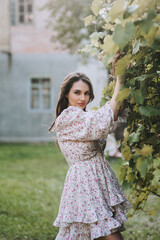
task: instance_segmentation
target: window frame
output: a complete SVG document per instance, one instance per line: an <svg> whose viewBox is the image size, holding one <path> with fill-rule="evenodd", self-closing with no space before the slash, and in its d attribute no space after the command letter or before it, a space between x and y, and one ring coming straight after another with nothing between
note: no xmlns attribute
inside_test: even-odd
<svg viewBox="0 0 160 240"><path fill-rule="evenodd" d="M21 26L25 25L23 26L33 25L34 23L34 0L30 0L32 1L32 12L33 18L31 22L27 22L23 21L25 22L20 22L19 17L20 17L20 13L19 8L21 4L20 5L19 0L15 0L15 11L14 15L11 11L11 14L15 16L15 25L23 25ZM25 18L25 15L29 13L28 9L27 11L27 6L28 6L27 2L25 2L27 0L24 0L24 5L23 4L24 8L24 14L23 14Z"/></svg>
<svg viewBox="0 0 160 240"><path fill-rule="evenodd" d="M51 77L47 76L31 76L29 80L29 111L35 113L40 113L47 112L49 113L53 111L53 93L52 82L53 82ZM33 87L32 80L34 79L38 79L39 81L38 86L39 90L38 94L39 92L38 102L39 100L39 107L37 108L32 108L32 85ZM49 79L49 84L50 84L49 88L49 92L50 106L49 108L44 108L43 101L43 91L42 80L44 79ZM41 84L40 82L41 80Z"/></svg>
<svg viewBox="0 0 160 240"><path fill-rule="evenodd" d="M15 26L16 24L16 15L17 11L16 6L16 0L10 0L10 22L11 26Z"/></svg>

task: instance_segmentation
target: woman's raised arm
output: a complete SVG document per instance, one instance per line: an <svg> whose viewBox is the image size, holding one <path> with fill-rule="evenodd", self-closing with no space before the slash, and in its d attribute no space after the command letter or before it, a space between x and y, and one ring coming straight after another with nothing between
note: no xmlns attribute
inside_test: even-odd
<svg viewBox="0 0 160 240"><path fill-rule="evenodd" d="M117 110L119 102L115 100L117 99L116 98L119 92L121 84L120 82L120 78L118 75L116 78L116 83L113 95L111 99L109 104L113 110L114 114L114 120L117 120L118 114L118 110ZM120 51L118 51L112 63L112 66L113 76L115 76L115 64L120 54Z"/></svg>
<svg viewBox="0 0 160 240"><path fill-rule="evenodd" d="M113 95L111 99L109 104L113 110L114 114L114 120L117 120L118 114L118 109L117 111L118 105L118 103L120 102L116 101L117 94L118 95L120 88L121 85L119 76L117 76L116 81L116 83Z"/></svg>

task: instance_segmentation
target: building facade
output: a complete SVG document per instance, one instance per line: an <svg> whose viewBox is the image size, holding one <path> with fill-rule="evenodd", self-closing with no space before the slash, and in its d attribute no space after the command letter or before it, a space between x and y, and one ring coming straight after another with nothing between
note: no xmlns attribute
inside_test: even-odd
<svg viewBox="0 0 160 240"><path fill-rule="evenodd" d="M92 80L95 91L96 99L89 107L95 106L99 106L102 89L107 82L107 76L102 64L93 59L89 60L88 64L84 65L79 61L79 56L71 55L66 51L61 50L60 42L51 42L52 32L46 28L46 20L49 16L47 11L41 9L47 0L0 0L1 4L0 17L1 30L0 31L0 141L17 142L51 141L53 137L47 130L55 117L55 109L61 84L65 76L72 71L81 71L87 74Z"/></svg>

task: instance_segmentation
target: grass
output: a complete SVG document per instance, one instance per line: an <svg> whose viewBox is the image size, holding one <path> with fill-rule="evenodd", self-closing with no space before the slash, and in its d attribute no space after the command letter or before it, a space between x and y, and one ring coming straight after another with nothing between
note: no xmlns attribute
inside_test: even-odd
<svg viewBox="0 0 160 240"><path fill-rule="evenodd" d="M63 184L68 167L60 151L55 147L53 143L41 144L1 144L0 145L0 227L0 240L53 240L57 234L58 229L52 226L52 224L57 214L58 210L61 193L63 188ZM156 213L153 217L144 213L138 213L126 223L127 230L122 234L126 240L159 240L160 232L159 233L160 223L159 211L160 199L151 196L146 206L149 209L155 209ZM122 162L121 160L112 158L110 162L117 176Z"/></svg>
<svg viewBox="0 0 160 240"><path fill-rule="evenodd" d="M0 239L29 239L27 240L36 239L38 240L43 239L54 239L58 230L53 228L52 223L58 211L59 201L67 168L67 166L62 156L53 144L41 145L11 144L1 144L0 149L0 164L1 168L0 183Z"/></svg>

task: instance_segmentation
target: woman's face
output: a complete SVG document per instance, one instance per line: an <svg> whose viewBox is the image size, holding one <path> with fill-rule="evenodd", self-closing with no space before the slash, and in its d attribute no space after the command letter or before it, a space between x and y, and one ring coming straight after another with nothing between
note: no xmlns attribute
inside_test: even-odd
<svg viewBox="0 0 160 240"><path fill-rule="evenodd" d="M68 106L72 106L81 107L79 108L84 109L88 103L90 99L90 92L88 84L84 82L81 80L78 81L73 83L73 84L67 96L66 96L68 99Z"/></svg>

